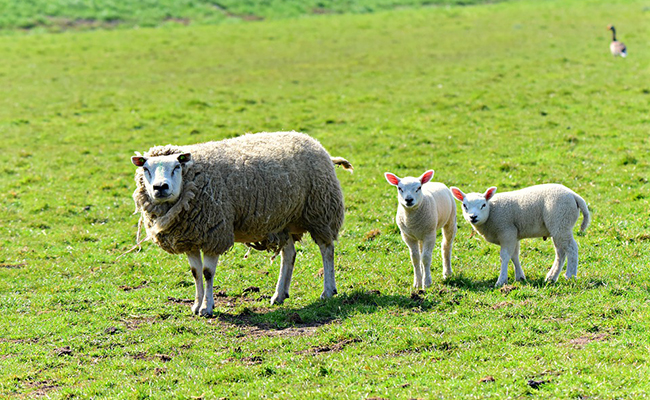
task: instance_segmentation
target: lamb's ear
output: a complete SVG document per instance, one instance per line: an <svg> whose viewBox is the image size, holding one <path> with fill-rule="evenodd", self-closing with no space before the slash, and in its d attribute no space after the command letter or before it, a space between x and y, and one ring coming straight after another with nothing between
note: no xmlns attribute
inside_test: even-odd
<svg viewBox="0 0 650 400"><path fill-rule="evenodd" d="M455 187L451 187L450 189L451 191L453 196L459 201L464 201L465 195L459 188Z"/></svg>
<svg viewBox="0 0 650 400"><path fill-rule="evenodd" d="M192 160L191 153L182 153L184 154L180 154L177 159L182 164L186 163Z"/></svg>
<svg viewBox="0 0 650 400"><path fill-rule="evenodd" d="M131 159L132 163L136 166L138 167L142 167L146 162L147 161L147 157L141 156L132 156Z"/></svg>
<svg viewBox="0 0 650 400"><path fill-rule="evenodd" d="M434 172L433 170L427 170L420 178L420 180L421 184L425 184L431 180L433 178Z"/></svg>
<svg viewBox="0 0 650 400"><path fill-rule="evenodd" d="M399 184L400 180L400 178L393 174L389 172L387 172L384 174L386 179L391 185L396 186Z"/></svg>
<svg viewBox="0 0 650 400"><path fill-rule="evenodd" d="M484 196L486 200L489 200L493 197L497 190L497 187L493 187L495 186L488 188L487 190L484 195Z"/></svg>

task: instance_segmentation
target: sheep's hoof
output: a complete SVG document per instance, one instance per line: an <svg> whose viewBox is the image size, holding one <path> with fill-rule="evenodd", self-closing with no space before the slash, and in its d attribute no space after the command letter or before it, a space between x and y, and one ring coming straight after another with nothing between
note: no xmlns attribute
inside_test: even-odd
<svg viewBox="0 0 650 400"><path fill-rule="evenodd" d="M191 309L193 313L193 314L198 315L200 309L201 303L197 301L196 300Z"/></svg>
<svg viewBox="0 0 650 400"><path fill-rule="evenodd" d="M283 304L284 300L289 297L288 293L281 295L280 294L276 292L272 297L270 301L270 304L273 305L279 305Z"/></svg>
<svg viewBox="0 0 650 400"><path fill-rule="evenodd" d="M334 289L330 291L324 290L321 295L320 298L322 300L329 298L338 293L336 289Z"/></svg>
<svg viewBox="0 0 650 400"><path fill-rule="evenodd" d="M506 281L497 281L495 285L495 288L499 288L506 284L508 282Z"/></svg>
<svg viewBox="0 0 650 400"><path fill-rule="evenodd" d="M199 316L204 317L211 317L213 314L213 308L211 307L204 307L206 308L201 308L199 311Z"/></svg>

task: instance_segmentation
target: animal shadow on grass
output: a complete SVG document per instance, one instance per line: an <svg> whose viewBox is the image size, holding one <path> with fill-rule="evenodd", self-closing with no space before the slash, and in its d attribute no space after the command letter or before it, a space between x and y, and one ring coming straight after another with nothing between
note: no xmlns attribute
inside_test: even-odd
<svg viewBox="0 0 650 400"><path fill-rule="evenodd" d="M423 292L415 292L410 295L385 295L376 290L356 290L349 293L345 293L326 300L317 300L303 307L297 308L269 308L265 307L256 309L246 308L239 313L221 312L215 312L214 318L222 322L245 328L251 328L264 331L292 331L288 328L311 329L345 319L352 315L361 313L370 314L375 312L381 308L398 307L407 310L414 309L425 311L434 307L440 302Z"/></svg>

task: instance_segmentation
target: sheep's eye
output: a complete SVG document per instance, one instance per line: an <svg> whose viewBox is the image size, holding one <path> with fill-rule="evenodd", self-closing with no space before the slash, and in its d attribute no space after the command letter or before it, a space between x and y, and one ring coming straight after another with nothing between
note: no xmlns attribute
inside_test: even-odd
<svg viewBox="0 0 650 400"><path fill-rule="evenodd" d="M420 191L421 189L421 187L418 187L416 190L416 192Z"/></svg>
<svg viewBox="0 0 650 400"><path fill-rule="evenodd" d="M399 187L398 188L399 192L403 192L403 189Z"/></svg>
<svg viewBox="0 0 650 400"><path fill-rule="evenodd" d="M483 204L481 208L481 209L485 208L486 204Z"/></svg>
<svg viewBox="0 0 650 400"><path fill-rule="evenodd" d="M172 175L174 173L179 169L180 169L180 165L176 165L172 171Z"/></svg>
<svg viewBox="0 0 650 400"><path fill-rule="evenodd" d="M149 169L145 167L143 167L144 172L148 175L146 176L150 176L151 174Z"/></svg>
<svg viewBox="0 0 650 400"><path fill-rule="evenodd" d="M464 209L467 210L468 208L466 204L463 204Z"/></svg>

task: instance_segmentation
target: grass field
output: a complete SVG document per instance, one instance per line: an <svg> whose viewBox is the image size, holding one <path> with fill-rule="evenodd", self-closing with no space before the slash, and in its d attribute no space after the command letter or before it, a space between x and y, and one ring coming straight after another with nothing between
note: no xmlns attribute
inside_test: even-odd
<svg viewBox="0 0 650 400"><path fill-rule="evenodd" d="M640 399L650 392L649 164L650 56L647 47L649 11L644 1L528 1L462 7L403 9L366 14L327 15L239 24L0 36L0 132L0 398L301 398L513 398ZM356 173L338 172L345 195L347 212L336 255L339 296L322 302L319 249L307 238L299 247L291 295L283 306L268 307L280 266L264 252L242 259L246 249L239 244L221 258L215 279L215 318L208 319L192 316L193 282L185 257L169 255L149 243L139 252L118 257L134 245L137 217L133 213L133 153L157 144L185 144L236 136L245 132L299 130L316 137L334 155L349 159ZM383 179L383 172L417 176L429 168L437 170L434 179L470 191L483 191L492 184L505 191L543 182L561 182L586 198L594 219L586 234L576 236L581 251L578 280L547 285L542 281L554 258L551 241L523 240L521 260L529 281L495 289L499 249L474 235L461 216L453 255L454 277L443 283L439 258L435 257L433 286L424 293L411 293L412 268L394 220L396 193ZM629 49L628 59L613 59L608 52L610 22Z"/></svg>

